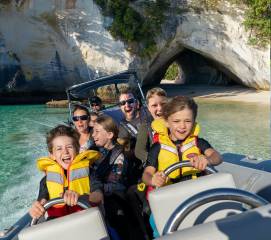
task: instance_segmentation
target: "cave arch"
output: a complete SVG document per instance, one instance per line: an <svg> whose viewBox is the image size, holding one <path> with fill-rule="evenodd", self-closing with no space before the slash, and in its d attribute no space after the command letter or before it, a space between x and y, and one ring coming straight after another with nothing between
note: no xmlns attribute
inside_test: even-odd
<svg viewBox="0 0 271 240"><path fill-rule="evenodd" d="M143 85L147 86L160 84L160 83L169 67L173 62L177 63L182 74L181 79L179 79L178 83L191 84L223 85L234 85L236 84L246 86L238 77L216 60L207 57L195 51L189 50L191 49L181 47L179 50L175 51L176 53L163 62L158 58L154 60L148 72L143 79Z"/></svg>

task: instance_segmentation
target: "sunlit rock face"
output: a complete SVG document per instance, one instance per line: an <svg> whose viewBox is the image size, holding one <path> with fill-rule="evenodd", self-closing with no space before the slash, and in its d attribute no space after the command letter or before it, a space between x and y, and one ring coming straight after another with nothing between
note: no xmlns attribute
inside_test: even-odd
<svg viewBox="0 0 271 240"><path fill-rule="evenodd" d="M157 40L158 46L158 50L148 62L143 62L139 59L137 59L138 64L142 70L142 75L145 83L152 83L158 76L162 76L166 70L168 64L175 60L182 63L182 52L187 49L203 56L207 59L212 61L216 67L240 84L257 89L270 89L270 55L269 46L263 49L252 46L248 44L249 36L250 32L245 30L243 24L244 9L240 9L240 6L232 5L227 1L221 1L214 11L205 9L204 6L199 6L195 0L172 0L170 9L167 20L162 29L161 34ZM197 82L201 82L200 75ZM175 13L180 11L180 15Z"/></svg>
<svg viewBox="0 0 271 240"><path fill-rule="evenodd" d="M1 1L0 6L0 72L1 82L0 89L16 91L31 91L39 90L51 92L57 92L65 90L67 87L77 83L86 81L94 77L98 70L100 74L109 74L127 69L131 58L128 52L126 51L122 42L114 40L106 29L106 24L110 23L110 19L105 19L100 13L99 9L91 0L87 1L81 0L29 0L21 1L15 0L13 1Z"/></svg>
<svg viewBox="0 0 271 240"><path fill-rule="evenodd" d="M226 1L221 1L214 11L197 5L197 0L171 0L171 7L166 14L167 18L156 38L157 51L147 58L129 54L123 42L113 39L106 27L111 25L112 19L102 16L99 7L91 0L2 0L0 4L0 91L14 91L25 92L32 91L63 92L68 86L89 80L99 75L105 75L125 70L129 68L137 69L139 77L145 85L159 83L169 65L175 60L179 63L186 76L192 76L191 73L199 72L192 82L202 83L201 73L207 75L207 83L214 82L221 76L220 71L235 81L243 85L258 89L270 89L269 66L269 48L261 49L248 45L249 34L242 25L244 12L239 6L231 5ZM197 58L184 58L182 54L187 54L187 50L198 54L202 57L212 62L212 66L198 66L197 72L193 66L197 67L198 63L190 64L185 60ZM141 1L133 1L131 6L140 12L144 12L137 5ZM187 77L184 81L189 81Z"/></svg>

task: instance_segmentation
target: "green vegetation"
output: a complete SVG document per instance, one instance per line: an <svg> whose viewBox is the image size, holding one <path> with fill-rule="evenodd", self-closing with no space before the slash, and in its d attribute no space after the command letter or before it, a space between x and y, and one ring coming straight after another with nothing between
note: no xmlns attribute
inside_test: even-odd
<svg viewBox="0 0 271 240"><path fill-rule="evenodd" d="M227 0L230 2L238 4L245 4L248 8L245 13L245 19L244 24L247 31L251 31L251 35L249 41L252 45L265 46L270 43L271 31L270 18L271 20L271 4L270 0ZM200 0L202 5L203 3L207 8L211 8L213 9L218 7L218 3L223 0Z"/></svg>
<svg viewBox="0 0 271 240"><path fill-rule="evenodd" d="M129 4L133 2L132 0L94 0L100 6L102 10L104 15L113 17L113 22L109 29L111 33L115 38L120 39L127 43L130 51L138 53L143 57L150 56L156 49L155 37L159 33L161 29L161 25L165 18L164 13L168 9L169 5L169 1L167 0L145 1L141 3L144 10L141 16L134 8L132 8Z"/></svg>
<svg viewBox="0 0 271 240"><path fill-rule="evenodd" d="M160 0L152 1L148 0L142 1L136 5L134 0L94 0L101 8L104 15L113 17L113 21L109 28L111 33L114 38L123 40L128 46L129 51L136 53L143 57L151 56L152 53L156 51L155 37L159 35L161 31L161 26L165 19L165 14L168 10L170 6L170 0ZM240 4L244 4L249 7L246 12L244 24L247 30L252 32L251 33L250 43L262 46L269 44L270 34L270 29L271 5L270 0L227 0L233 3ZM196 6L203 6L208 9L217 9L220 1L226 1L224 0L196 0ZM138 6L141 12L139 13L135 10Z"/></svg>
<svg viewBox="0 0 271 240"><path fill-rule="evenodd" d="M246 13L246 17L244 23L245 26L247 30L251 29L252 30L251 34L250 43L264 46L270 43L271 31L270 21L271 17L271 4L270 0L243 0L249 7L249 8Z"/></svg>
<svg viewBox="0 0 271 240"><path fill-rule="evenodd" d="M179 73L179 68L177 63L173 62L168 68L165 74L164 79L171 80L175 80Z"/></svg>

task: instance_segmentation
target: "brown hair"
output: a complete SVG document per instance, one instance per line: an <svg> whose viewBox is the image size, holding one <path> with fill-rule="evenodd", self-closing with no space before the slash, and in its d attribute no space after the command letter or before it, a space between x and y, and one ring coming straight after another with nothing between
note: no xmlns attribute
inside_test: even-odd
<svg viewBox="0 0 271 240"><path fill-rule="evenodd" d="M126 86L122 87L120 90L119 97L122 95L129 94L133 95L134 98L136 98L136 94L134 92L130 87Z"/></svg>
<svg viewBox="0 0 271 240"><path fill-rule="evenodd" d="M94 116L98 117L100 115L96 112L90 112L90 116Z"/></svg>
<svg viewBox="0 0 271 240"><path fill-rule="evenodd" d="M73 142L73 146L75 147L77 153L78 153L80 148L79 139L80 136L78 132L71 127L70 127L63 125L58 125L58 126L49 131L46 136L46 139L48 150L51 154L53 151L53 145L52 143L55 138L61 136L66 136L72 138Z"/></svg>
<svg viewBox="0 0 271 240"><path fill-rule="evenodd" d="M86 115L90 116L90 113L87 107L77 104L76 105L75 104L72 112L72 115L74 115L75 111L80 110L85 111Z"/></svg>
<svg viewBox="0 0 271 240"><path fill-rule="evenodd" d="M112 137L113 142L114 140L115 142L118 137L118 134L119 132L117 124L115 122L112 117L111 117L107 115L104 114L99 116L98 117L96 121L96 123L102 125L102 127L108 132L112 132L113 134L113 139Z"/></svg>
<svg viewBox="0 0 271 240"><path fill-rule="evenodd" d="M198 106L197 105L193 99L185 96L177 96L169 100L169 102L164 105L163 111L163 115L166 120L167 120L169 116L179 111L181 111L186 108L190 109L192 112L194 121L196 120L197 114L197 110Z"/></svg>
<svg viewBox="0 0 271 240"><path fill-rule="evenodd" d="M162 97L165 97L166 99L167 95L164 89L158 87L154 87L156 88L153 88L149 90L148 91L146 95L146 100L147 104L149 103L149 99L153 97L155 95Z"/></svg>

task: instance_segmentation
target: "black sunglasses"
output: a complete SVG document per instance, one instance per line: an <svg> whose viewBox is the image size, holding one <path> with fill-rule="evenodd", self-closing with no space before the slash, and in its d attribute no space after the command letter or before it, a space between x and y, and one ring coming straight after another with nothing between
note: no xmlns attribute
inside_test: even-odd
<svg viewBox="0 0 271 240"><path fill-rule="evenodd" d="M91 103L91 105L92 107L97 106L99 106L99 104L97 103Z"/></svg>
<svg viewBox="0 0 271 240"><path fill-rule="evenodd" d="M87 115L82 115L80 116L74 116L73 115L72 120L76 122L77 121L82 120L83 121L88 120L89 116Z"/></svg>
<svg viewBox="0 0 271 240"><path fill-rule="evenodd" d="M127 103L128 104L133 104L136 100L134 98L130 98L132 99L124 100L119 102L119 105L123 106Z"/></svg>

